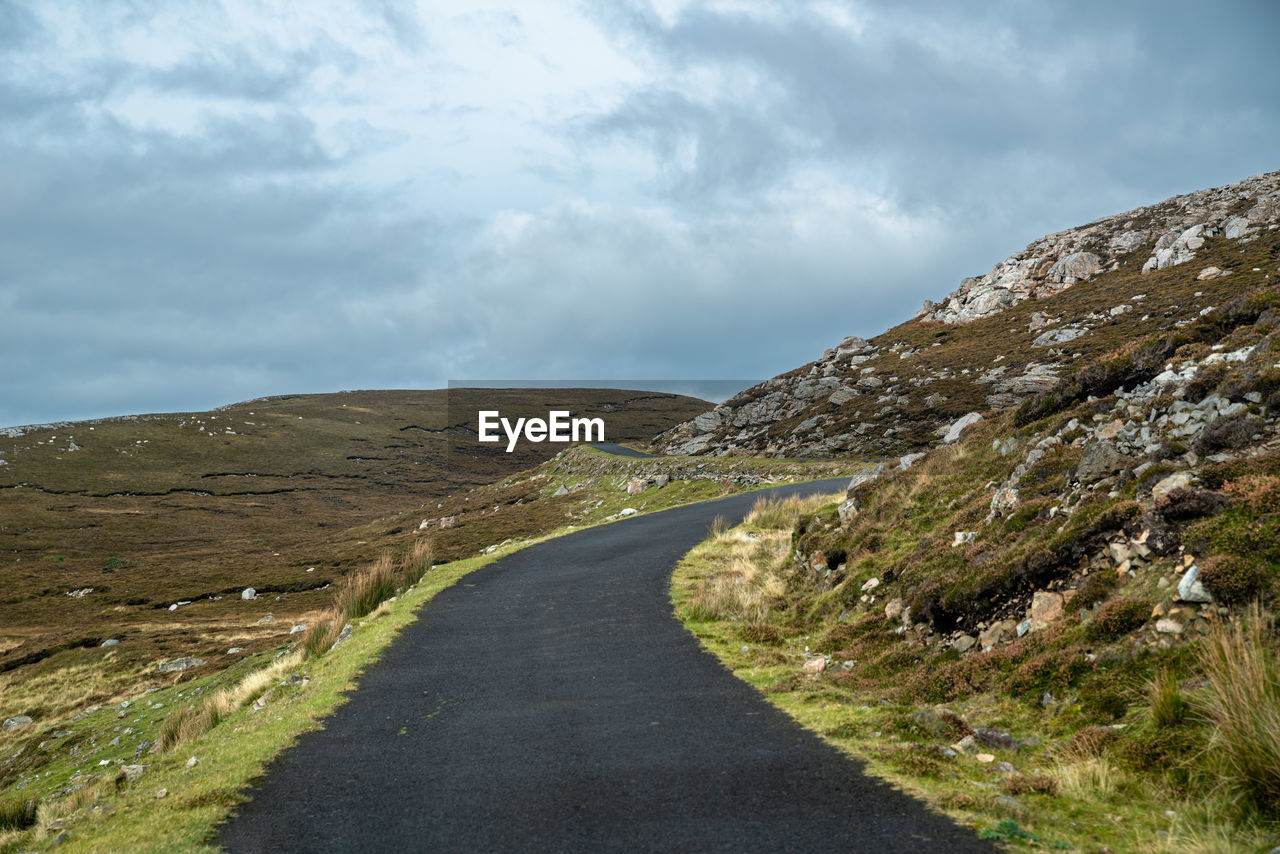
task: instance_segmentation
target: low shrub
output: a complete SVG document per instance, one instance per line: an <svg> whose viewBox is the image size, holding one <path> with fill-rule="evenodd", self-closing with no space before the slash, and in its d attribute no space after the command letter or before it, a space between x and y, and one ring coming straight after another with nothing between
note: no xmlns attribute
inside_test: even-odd
<svg viewBox="0 0 1280 854"><path fill-rule="evenodd" d="M1088 636L1095 640L1113 640L1136 630L1146 623L1151 613L1151 604L1139 600L1122 598L1109 600L1101 607L1093 622L1088 626Z"/></svg>
<svg viewBox="0 0 1280 854"><path fill-rule="evenodd" d="M1193 451L1202 456L1208 456L1216 453L1235 450L1248 444L1260 426L1257 420L1244 414L1239 414L1227 417L1220 417L1208 423L1202 430L1193 446Z"/></svg>
<svg viewBox="0 0 1280 854"><path fill-rule="evenodd" d="M1253 600L1263 594L1267 576L1262 565L1257 561L1233 555L1215 555L1200 563L1201 573L1200 577L1206 587L1216 600L1225 603L1243 603Z"/></svg>
<svg viewBox="0 0 1280 854"><path fill-rule="evenodd" d="M1059 787L1058 782L1052 777L1042 774L1028 774L1017 772L1007 776L1002 783L1002 788L1007 794L1016 796L1031 794L1057 795Z"/></svg>
<svg viewBox="0 0 1280 854"><path fill-rule="evenodd" d="M1163 669L1147 683L1147 694L1149 713L1152 724L1157 727L1172 727L1180 725L1187 719L1191 706L1183 692L1176 676L1168 669Z"/></svg>
<svg viewBox="0 0 1280 854"><path fill-rule="evenodd" d="M739 634L742 639L748 643L767 644L779 644L782 639L782 634L777 627L763 623L753 623L740 629Z"/></svg>
<svg viewBox="0 0 1280 854"><path fill-rule="evenodd" d="M1086 577L1077 589L1076 595L1072 600L1071 605L1073 609L1086 609L1106 599L1115 588L1115 576L1106 570L1093 573Z"/></svg>

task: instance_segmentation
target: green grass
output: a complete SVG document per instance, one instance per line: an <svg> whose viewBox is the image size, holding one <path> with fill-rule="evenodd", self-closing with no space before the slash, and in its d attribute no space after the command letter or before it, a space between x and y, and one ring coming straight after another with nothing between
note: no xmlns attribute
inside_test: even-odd
<svg viewBox="0 0 1280 854"><path fill-rule="evenodd" d="M1263 787L1254 799L1267 799L1273 773L1270 740L1280 729L1267 715L1279 705L1268 694L1280 680L1256 675L1277 672L1262 651L1242 663L1241 649L1258 648L1233 638L1216 666L1202 667L1193 647L1176 647L1135 658L1116 657L1097 645L1083 647L1085 626L1041 632L1014 646L968 656L930 653L902 642L886 621L844 605L823 606L840 592L815 589L808 570L791 562L793 524L801 539L821 530L831 506L798 514L764 513L781 536L774 541L756 525L754 535L775 548L757 567L784 580L787 592L749 622L728 608L716 613L697 604L727 574L744 577L739 544L745 527L717 533L686 556L673 575L671 592L676 614L703 645L769 701L882 777L986 835L1019 846L1126 851L1257 851L1273 846L1278 832L1265 813L1238 803L1246 776ZM989 764L963 753L949 758L940 752L964 733L948 722L950 714L974 727L984 726L1011 732L1024 745L1016 751L980 748L996 756ZM832 657L826 672L816 676L802 672L803 662L822 652ZM1223 738L1260 747L1239 754L1215 745ZM1085 649L1105 654L1108 667L1083 666ZM882 487L908 501L910 493L889 482ZM944 489L931 503L944 508L952 500ZM1225 673L1206 688L1203 673ZM1002 760L1014 766L1013 773L997 770ZM1209 724L1200 708L1215 708ZM1097 728L1118 721L1124 729ZM1222 766L1214 756L1233 757Z"/></svg>
<svg viewBox="0 0 1280 854"><path fill-rule="evenodd" d="M128 694L138 675L119 672L115 661L88 649L76 677L69 677L64 662L48 665L48 684L17 680L5 703L28 707L60 686L84 685L75 696L53 700L57 708L83 708L90 697L111 696L112 705L92 709L73 721L40 721L38 730L23 738L0 741L0 772L11 784L0 795L6 815L19 815L26 799L40 800L41 819L33 829L0 831L0 853L39 843L53 821L69 834L65 850L201 851L212 827L240 802L245 785L301 733L319 726L357 683L360 672L381 653L427 600L471 571L524 546L589 525L617 521L617 508L630 505L649 513L742 488L716 480L682 481L632 498L617 495L614 480L626 472L609 475L577 496L592 507L569 525L563 512L541 517L546 525L562 520L555 530L537 537L516 537L483 554L431 568L431 552L417 545L397 559L387 557L328 593L331 603L317 602L308 632L286 638L289 646L267 645L228 666L190 680L179 678L147 694ZM134 783L117 782L119 766L135 762L148 765L144 776ZM75 731L49 750L30 750L60 726ZM355 632L330 652L345 620ZM523 475L540 483L548 477L545 470ZM149 752L146 743L159 741L159 752ZM185 764L191 755L201 759L193 768ZM379 583L364 584L366 574Z"/></svg>
<svg viewBox="0 0 1280 854"><path fill-rule="evenodd" d="M33 800L82 782L94 795L86 804L66 796L51 799L44 808L44 819L57 819L68 834L63 851L204 851L211 828L241 801L246 784L265 770L267 762L304 732L317 728L357 684L361 673L384 650L435 594L510 551L506 548L489 555L439 566L405 595L358 624L351 637L326 654L301 662L296 655L288 668L271 669L275 653L266 652L219 673L139 697L125 710L116 705L92 712L73 724L81 744L95 743L92 748L61 756L41 768L39 778L16 792L5 792L6 815L15 815L17 796ZM191 723L209 711L208 700L222 691L233 690L265 669L272 672L256 697L248 693L224 715ZM160 753L143 751L136 759L148 767L140 780L116 787L117 765L133 762L136 745L159 739L165 742ZM27 831L0 831L0 851L25 850L50 834L39 826ZM125 723L135 731L118 746L107 743ZM13 759L13 748L0 753L0 763ZM191 755L201 760L193 768L186 765ZM287 677L293 672L304 677L293 684Z"/></svg>

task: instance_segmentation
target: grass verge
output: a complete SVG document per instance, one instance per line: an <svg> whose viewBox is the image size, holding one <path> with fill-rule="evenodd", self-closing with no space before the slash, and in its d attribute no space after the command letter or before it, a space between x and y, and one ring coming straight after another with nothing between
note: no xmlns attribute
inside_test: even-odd
<svg viewBox="0 0 1280 854"><path fill-rule="evenodd" d="M27 751L60 750L60 755L0 796L0 853L42 848L61 836L61 851L206 851L212 830L244 798L243 791L273 757L332 713L356 686L362 672L436 594L468 574L516 549L512 548L436 567L392 601L374 607L363 620L356 618L348 638L317 657L311 634L283 649L256 655L217 673L83 714L71 727L6 751L0 761L12 760Z"/></svg>
<svg viewBox="0 0 1280 854"><path fill-rule="evenodd" d="M1280 734L1275 635L1262 611L1239 623L1223 622L1189 659L1181 682L1152 655L1147 672L1134 665L1127 685L1116 686L1129 699L1115 724L1095 726L1086 704L1020 696L998 683L952 695L947 705L928 704L897 689L903 682L938 678L937 667L911 653L886 622L842 620L813 568L795 563L793 536L802 536L808 519L831 512L836 498L825 506L763 507L739 528L718 531L687 555L673 574L671 593L676 614L705 647L770 702L838 748L866 763L868 770L990 838L1010 846L1115 852L1266 851L1280 839L1275 823L1276 740ZM1016 734L1016 743L1005 744L991 732Z"/></svg>

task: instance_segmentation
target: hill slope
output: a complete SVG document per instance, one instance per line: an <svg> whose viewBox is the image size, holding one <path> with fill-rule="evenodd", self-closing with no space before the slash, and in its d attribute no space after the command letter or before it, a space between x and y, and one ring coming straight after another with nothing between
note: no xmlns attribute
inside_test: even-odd
<svg viewBox="0 0 1280 854"><path fill-rule="evenodd" d="M256 603L234 603L241 622L245 611L280 617L309 608L305 596L375 557L431 510L467 489L536 465L564 449L563 445L521 443L514 453L475 443L475 410L483 405L513 416L563 407L581 416L606 416L611 441L644 439L706 407L705 402L679 396L614 390L457 390L377 391L275 397L236 404L210 412L149 415L5 430L0 445L0 673L67 648L133 633L133 642L121 645L118 655L138 665L222 642L216 633L241 589L252 586L265 595ZM259 633L267 636L290 627L266 624ZM175 603L200 600L171 614L164 610Z"/></svg>
<svg viewBox="0 0 1280 854"><path fill-rule="evenodd" d="M1271 173L1221 188L1192 193L1043 238L997 265L987 275L968 279L941 304L927 303L916 317L868 341L851 337L825 352L820 359L758 385L660 437L655 446L669 453L700 454L748 453L773 456L898 455L928 447L951 424L969 413L1008 409L1053 386L1076 369L1118 351L1136 339L1176 329L1242 293L1272 284L1280 257L1280 173Z"/></svg>

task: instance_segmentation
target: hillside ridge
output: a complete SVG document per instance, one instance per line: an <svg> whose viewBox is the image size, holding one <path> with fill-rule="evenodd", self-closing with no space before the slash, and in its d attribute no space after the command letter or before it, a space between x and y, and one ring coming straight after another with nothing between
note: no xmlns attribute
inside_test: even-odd
<svg viewBox="0 0 1280 854"><path fill-rule="evenodd" d="M984 276L967 278L942 304L927 303L913 318L869 340L852 336L825 351L819 359L759 384L656 438L653 447L670 454L719 455L888 457L913 453L938 443L959 420L1015 408L1034 395L1052 390L1074 372L1146 336L1179 328L1251 289L1268 286L1276 272L1277 222L1280 218L1280 172L1272 172L1226 186L1187 194L1045 237L998 264Z"/></svg>

